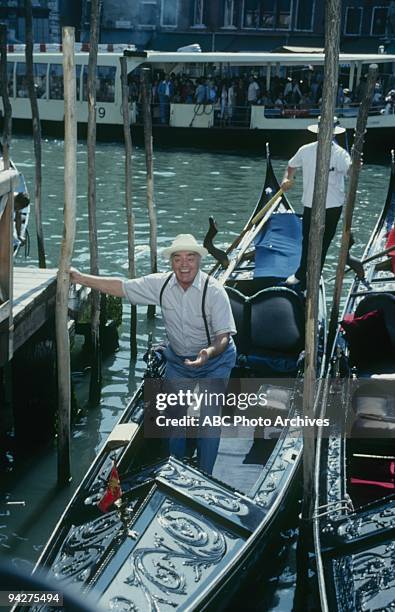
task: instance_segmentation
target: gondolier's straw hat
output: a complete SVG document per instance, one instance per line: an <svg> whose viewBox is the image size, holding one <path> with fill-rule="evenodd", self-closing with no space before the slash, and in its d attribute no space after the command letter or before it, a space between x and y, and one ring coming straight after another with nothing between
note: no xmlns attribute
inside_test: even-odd
<svg viewBox="0 0 395 612"><path fill-rule="evenodd" d="M193 252L198 254L202 257L206 255L208 252L204 247L200 246L192 234L178 234L175 238L170 246L162 250L162 255L166 258L170 258L174 254L178 252L183 251Z"/></svg>
<svg viewBox="0 0 395 612"><path fill-rule="evenodd" d="M345 128L339 125L339 121L337 117L334 117L333 124L333 134L337 135L346 132ZM322 117L318 117L318 122L319 123L310 125L306 128L311 132L317 134L319 131L319 126L321 118Z"/></svg>

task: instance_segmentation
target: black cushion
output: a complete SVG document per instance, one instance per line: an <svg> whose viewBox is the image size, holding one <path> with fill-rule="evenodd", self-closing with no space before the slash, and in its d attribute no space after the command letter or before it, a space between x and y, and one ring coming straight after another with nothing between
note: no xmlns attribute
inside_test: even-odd
<svg viewBox="0 0 395 612"><path fill-rule="evenodd" d="M381 311L384 317L386 328L390 338L392 346L395 350L395 296L389 293L383 293L381 294L374 294L364 297L359 303L355 311L355 316L359 317L369 312L376 310Z"/></svg>
<svg viewBox="0 0 395 612"><path fill-rule="evenodd" d="M351 320L343 320L341 324L345 334L350 351L350 364L362 367L366 364L371 364L379 360L390 358L393 352L391 341L387 330L383 312L380 310L373 310L352 318Z"/></svg>
<svg viewBox="0 0 395 612"><path fill-rule="evenodd" d="M302 299L292 290L285 287L273 287L261 290L251 297L245 296L232 287L226 287L235 321L237 332L235 339L238 351L246 354L297 355L304 347L304 307Z"/></svg>
<svg viewBox="0 0 395 612"><path fill-rule="evenodd" d="M304 308L301 298L293 291L283 287L262 290L251 297L251 343L254 348L272 351L287 354L298 354L304 347Z"/></svg>

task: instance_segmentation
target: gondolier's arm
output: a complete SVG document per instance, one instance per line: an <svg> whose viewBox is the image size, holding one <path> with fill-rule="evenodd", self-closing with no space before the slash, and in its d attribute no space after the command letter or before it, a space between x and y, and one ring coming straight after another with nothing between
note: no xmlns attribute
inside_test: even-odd
<svg viewBox="0 0 395 612"><path fill-rule="evenodd" d="M294 178L297 168L292 167L288 165L287 170L287 171L283 179L281 184L281 188L283 191L287 191L292 188L294 180Z"/></svg>
<svg viewBox="0 0 395 612"><path fill-rule="evenodd" d="M117 297L124 297L123 282L121 278L102 277L81 273L77 269L70 267L70 279L71 283L83 285L107 294L113 295Z"/></svg>

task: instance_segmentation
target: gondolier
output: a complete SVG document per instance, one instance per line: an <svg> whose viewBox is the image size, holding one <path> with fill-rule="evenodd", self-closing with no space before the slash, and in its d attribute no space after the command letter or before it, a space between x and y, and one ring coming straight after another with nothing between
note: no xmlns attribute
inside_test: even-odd
<svg viewBox="0 0 395 612"><path fill-rule="evenodd" d="M303 239L301 259L299 267L294 274L287 278L286 285L294 286L304 290L306 286L306 279L309 235L310 227L318 142L317 141L301 147L289 161L286 174L281 185L284 192L292 188L297 168L302 168L303 178L303 190L302 201L304 206L303 217ZM334 141L332 142L326 206L325 228L322 247L321 270L324 264L327 252L334 236L341 213L345 196L344 181L351 164L351 159L347 151ZM338 125L338 119L334 118L333 136L346 132L344 128ZM308 126L309 131L318 134L320 123Z"/></svg>
<svg viewBox="0 0 395 612"><path fill-rule="evenodd" d="M165 379L210 379L221 385L223 391L229 378L231 370L235 364L236 350L231 337L236 331L229 299L222 285L215 279L200 270L200 260L207 252L191 234L179 234L174 240L171 246L163 250L163 255L171 260L172 273L157 273L130 280L100 277L84 274L74 269L69 270L71 282L81 284L120 297L126 297L131 304L146 305L152 304L161 306L164 322L169 343L165 351L166 363ZM219 438L206 436L198 439L198 452L199 466L208 473L212 472L219 445ZM173 436L170 441L170 453L181 459L185 455L186 443L184 436Z"/></svg>

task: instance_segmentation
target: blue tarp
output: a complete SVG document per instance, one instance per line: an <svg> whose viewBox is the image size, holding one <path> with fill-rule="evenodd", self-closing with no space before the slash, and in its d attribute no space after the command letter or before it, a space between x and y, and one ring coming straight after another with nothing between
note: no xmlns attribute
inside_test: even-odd
<svg viewBox="0 0 395 612"><path fill-rule="evenodd" d="M296 214L290 213L278 213L271 216L266 227L266 231L262 232L258 237L255 243L256 252L255 257L255 268L254 277L273 277L285 279L296 271L299 265L300 261L302 242L302 223L300 218Z"/></svg>

